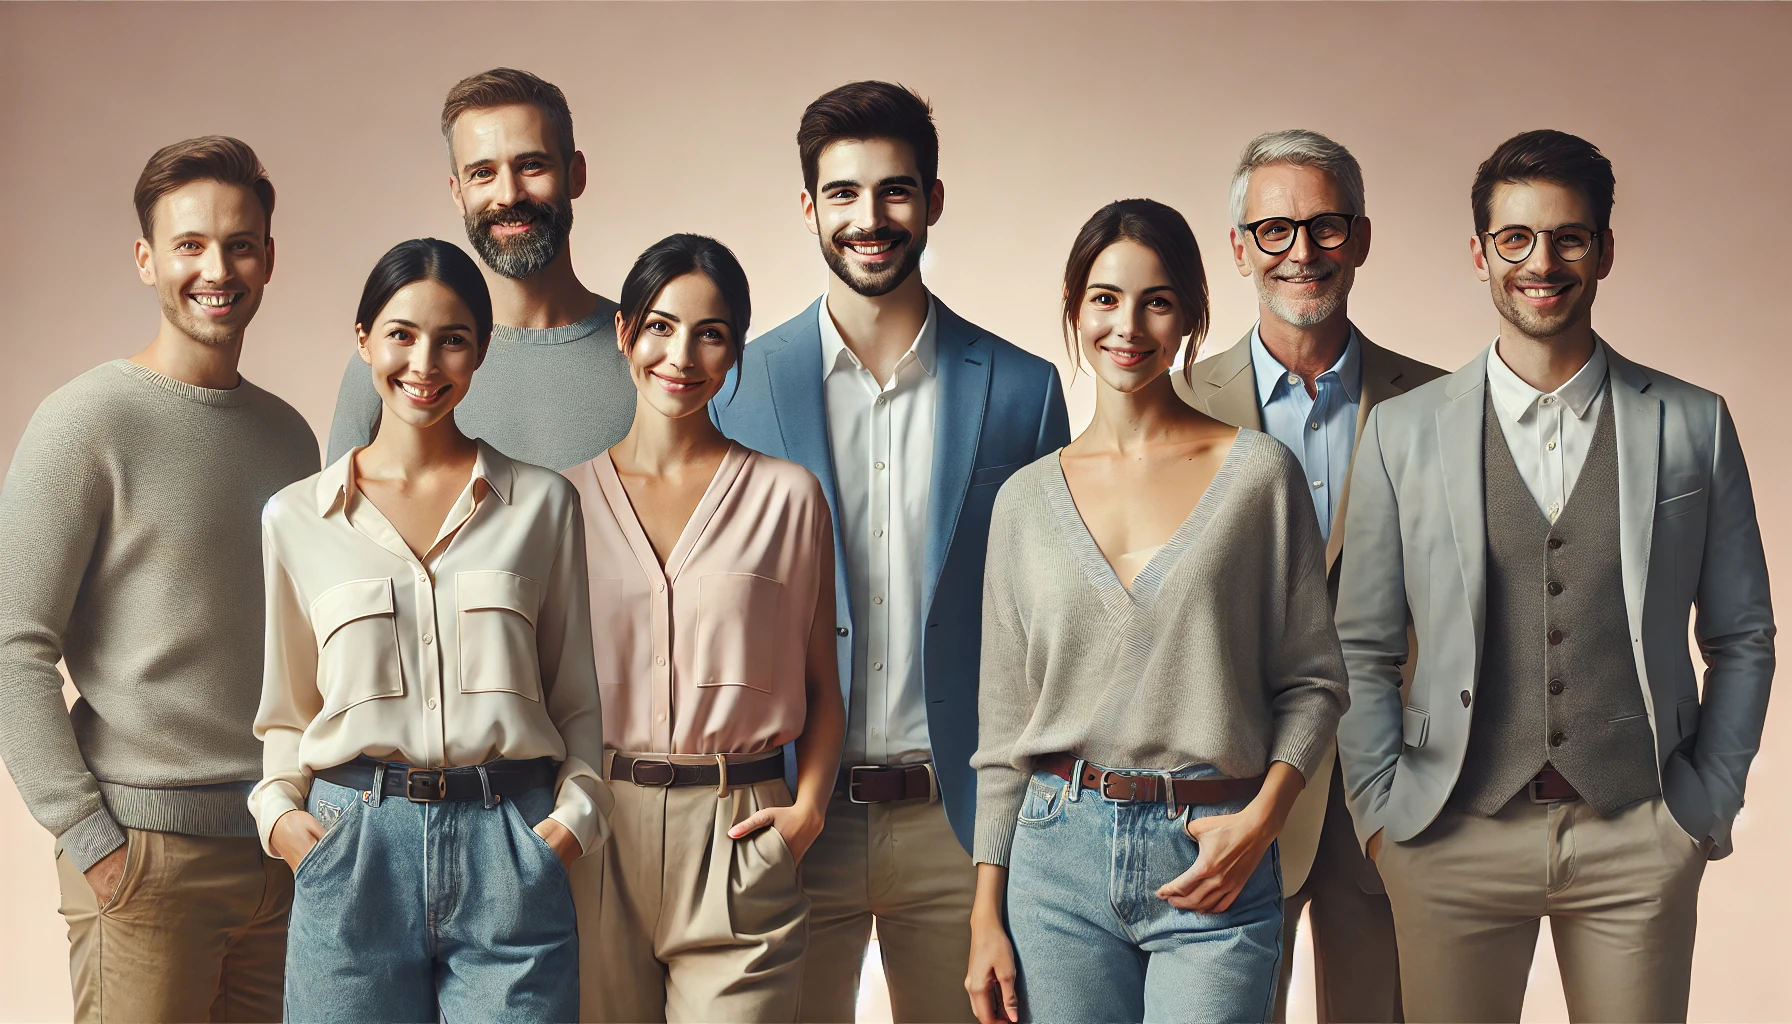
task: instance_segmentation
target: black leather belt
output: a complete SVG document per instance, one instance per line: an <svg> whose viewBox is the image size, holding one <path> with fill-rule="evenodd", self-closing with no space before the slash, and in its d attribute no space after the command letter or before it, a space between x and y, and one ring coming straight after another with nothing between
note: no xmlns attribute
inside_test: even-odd
<svg viewBox="0 0 1792 1024"><path fill-rule="evenodd" d="M552 785L557 779L558 763L550 757L522 760L499 760L476 766L429 769L359 757L353 761L316 771L314 777L348 788L370 793L381 776L380 788L383 796L400 797L419 803L473 800L490 802L492 798L518 795L535 788Z"/></svg>
<svg viewBox="0 0 1792 1024"><path fill-rule="evenodd" d="M844 768L839 774L834 796L861 804L881 803L913 799L930 798L933 792L932 771L928 762L894 765L860 765Z"/></svg>
<svg viewBox="0 0 1792 1024"><path fill-rule="evenodd" d="M616 753L612 755L610 777L614 780L624 780L643 787L721 786L720 766L714 761L693 764L675 763L663 759L641 758ZM756 760L727 763L727 785L744 786L779 779L784 776L784 751L780 747L774 754Z"/></svg>

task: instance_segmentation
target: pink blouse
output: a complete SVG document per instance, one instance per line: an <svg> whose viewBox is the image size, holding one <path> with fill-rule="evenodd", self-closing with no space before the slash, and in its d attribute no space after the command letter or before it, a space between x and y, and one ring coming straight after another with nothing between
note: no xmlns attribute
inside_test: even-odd
<svg viewBox="0 0 1792 1024"><path fill-rule="evenodd" d="M803 731L806 712L806 661L812 629L832 627L833 546L831 514L818 481L806 468L732 445L662 568L636 515L608 452L564 472L579 491L585 525L593 642L603 714L605 747L635 753L756 753L792 741Z"/></svg>

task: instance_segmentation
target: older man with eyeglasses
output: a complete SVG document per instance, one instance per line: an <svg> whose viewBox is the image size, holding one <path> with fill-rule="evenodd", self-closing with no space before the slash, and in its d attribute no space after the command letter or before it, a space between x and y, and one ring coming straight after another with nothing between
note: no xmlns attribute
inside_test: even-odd
<svg viewBox="0 0 1792 1024"><path fill-rule="evenodd" d="M1322 534L1327 537L1326 566L1335 603L1351 460L1365 417L1373 405L1441 375L1444 371L1375 345L1351 322L1346 307L1356 271L1367 259L1371 234L1360 166L1347 149L1315 131L1289 130L1261 134L1246 147L1233 176L1231 251L1240 274L1254 281L1260 319L1236 345L1195 365L1191 383L1173 374L1177 389L1191 405L1230 424L1268 432L1292 450L1305 470ZM1325 1022L1402 1020L1399 973L1391 911L1374 867L1359 850L1333 756L1326 756L1320 776L1309 780L1279 839L1286 897L1284 949L1291 952L1303 911L1309 916L1315 954L1318 1020ZM1284 955L1275 1019L1284 1020L1293 958Z"/></svg>

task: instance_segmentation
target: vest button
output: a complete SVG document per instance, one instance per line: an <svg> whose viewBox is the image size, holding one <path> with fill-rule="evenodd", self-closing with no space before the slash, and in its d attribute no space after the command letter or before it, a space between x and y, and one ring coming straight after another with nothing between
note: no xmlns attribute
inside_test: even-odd
<svg viewBox="0 0 1792 1024"><path fill-rule="evenodd" d="M1562 592L1563 586L1560 582L1554 581L1550 581L1547 585L1547 591L1550 596L1557 596Z"/></svg>
<svg viewBox="0 0 1792 1024"><path fill-rule="evenodd" d="M1461 703L1466 708L1470 706L1471 700L1471 695L1469 691L1463 690L1460 694Z"/></svg>
<svg viewBox="0 0 1792 1024"><path fill-rule="evenodd" d="M1547 546L1549 550L1557 550L1562 546L1563 542L1560 538L1554 537L1550 537L1547 542Z"/></svg>
<svg viewBox="0 0 1792 1024"><path fill-rule="evenodd" d="M1565 690L1565 685L1561 679L1552 679L1548 685L1548 690L1551 695L1560 695Z"/></svg>
<svg viewBox="0 0 1792 1024"><path fill-rule="evenodd" d="M1548 641L1550 645L1558 645L1562 642L1563 636L1563 632L1559 629L1552 629L1548 635Z"/></svg>
<svg viewBox="0 0 1792 1024"><path fill-rule="evenodd" d="M1558 731L1551 735L1550 740L1551 747L1559 747L1564 744L1567 738L1565 733Z"/></svg>

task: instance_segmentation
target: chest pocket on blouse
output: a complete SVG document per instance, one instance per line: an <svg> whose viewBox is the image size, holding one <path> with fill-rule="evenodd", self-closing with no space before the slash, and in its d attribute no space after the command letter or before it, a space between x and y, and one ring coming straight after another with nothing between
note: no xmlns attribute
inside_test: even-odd
<svg viewBox="0 0 1792 1024"><path fill-rule="evenodd" d="M696 686L742 686L768 694L772 692L788 642L782 631L782 583L767 577L742 573L717 573L701 576L696 637Z"/></svg>
<svg viewBox="0 0 1792 1024"><path fill-rule="evenodd" d="M459 689L461 693L510 692L538 702L542 696L535 624L541 601L541 585L525 577L504 571L478 571L456 573L456 592L458 624Z"/></svg>
<svg viewBox="0 0 1792 1024"><path fill-rule="evenodd" d="M384 578L349 581L328 589L311 602L309 611L318 645L317 685L324 701L318 718L326 720L368 700L403 696L405 689L399 652L392 579Z"/></svg>

